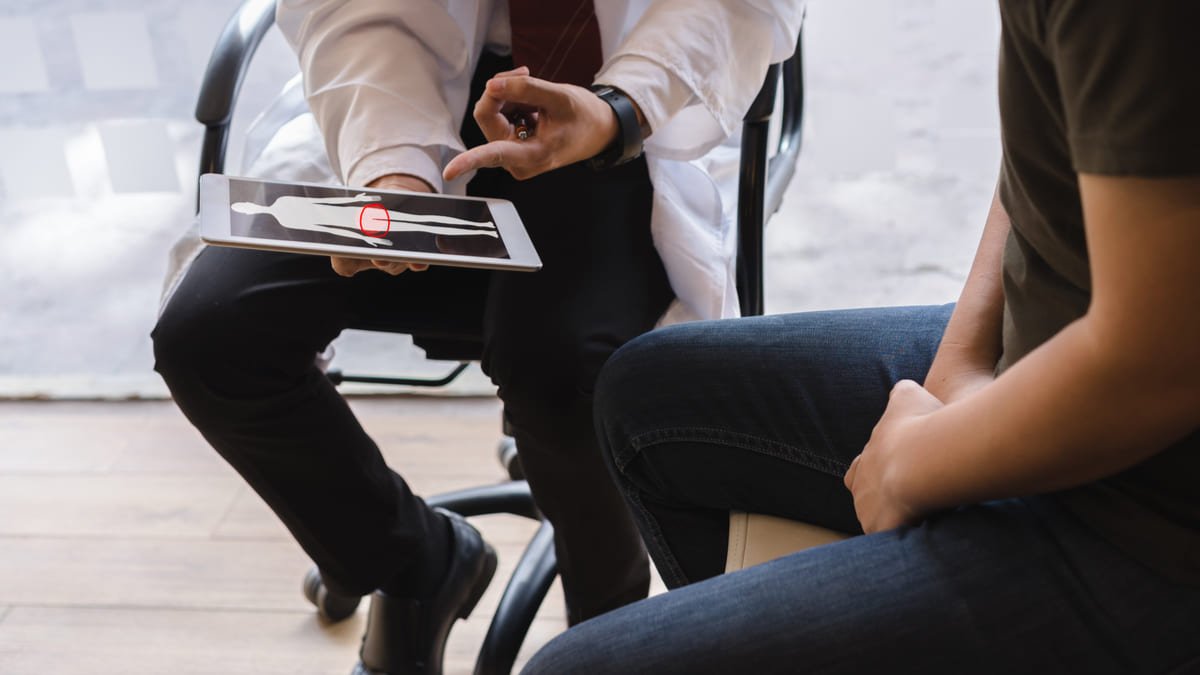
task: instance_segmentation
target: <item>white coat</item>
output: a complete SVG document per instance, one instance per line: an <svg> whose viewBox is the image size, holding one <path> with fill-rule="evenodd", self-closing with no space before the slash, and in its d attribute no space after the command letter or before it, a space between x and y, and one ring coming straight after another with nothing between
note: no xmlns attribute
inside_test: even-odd
<svg viewBox="0 0 1200 675"><path fill-rule="evenodd" d="M741 119L760 88L769 65L792 55L803 16L804 0L595 0L604 63L594 82L618 86L639 104L653 131L644 148L654 192L651 219L652 236L677 298L662 323L739 315L735 281L737 173ZM250 148L251 176L321 182L333 180L357 187L388 173L413 173L447 194L463 194L470 174L443 185L440 169L465 147L458 136L478 55L485 49L507 54L510 40L507 0L279 0L277 24L299 56L305 97L313 115L290 115L278 105L261 119L259 127L274 118L271 140L259 154ZM313 146L322 140L329 162L314 159ZM183 245L174 252L178 264L195 255Z"/></svg>

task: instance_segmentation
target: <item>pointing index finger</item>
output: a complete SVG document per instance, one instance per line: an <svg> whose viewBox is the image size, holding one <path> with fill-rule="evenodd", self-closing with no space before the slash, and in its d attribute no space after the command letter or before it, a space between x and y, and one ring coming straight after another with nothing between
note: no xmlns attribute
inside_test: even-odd
<svg viewBox="0 0 1200 675"><path fill-rule="evenodd" d="M490 142L470 149L451 160L444 169L443 178L449 181L473 170L484 168L503 167L515 175L534 158L536 151L533 143L518 142L504 140Z"/></svg>

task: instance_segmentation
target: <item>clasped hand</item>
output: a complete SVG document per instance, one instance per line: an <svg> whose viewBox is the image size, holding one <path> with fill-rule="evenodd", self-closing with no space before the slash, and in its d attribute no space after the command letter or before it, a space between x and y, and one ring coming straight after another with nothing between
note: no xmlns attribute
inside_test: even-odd
<svg viewBox="0 0 1200 675"><path fill-rule="evenodd" d="M927 415L943 407L943 403L918 384L909 380L902 380L893 387L886 409L861 454L853 460L844 478L845 485L852 492L856 514L863 529L867 534L916 523L931 510L927 499L915 485L914 476L925 468L911 461L914 449L926 440L922 439L923 423Z"/></svg>
<svg viewBox="0 0 1200 675"><path fill-rule="evenodd" d="M593 157L602 151L616 138L618 131L616 118L609 105L589 90L579 86L551 82L529 76L529 68L521 67L514 70L499 73L490 80L474 109L474 117L488 142L464 152L449 162L442 173L445 180L452 180L468 172L481 168L502 167L517 179L522 180ZM531 125L531 133L523 140L518 135L517 114L523 114Z"/></svg>

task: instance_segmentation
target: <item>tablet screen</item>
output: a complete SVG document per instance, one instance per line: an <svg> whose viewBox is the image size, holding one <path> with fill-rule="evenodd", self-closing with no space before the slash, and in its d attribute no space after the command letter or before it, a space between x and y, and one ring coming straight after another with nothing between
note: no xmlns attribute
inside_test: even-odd
<svg viewBox="0 0 1200 675"><path fill-rule="evenodd" d="M462 255L506 259L510 257L487 202L482 201L384 193L368 189L346 189L240 180L229 178L230 227L231 235L264 239L361 247L365 249L391 250Z"/></svg>

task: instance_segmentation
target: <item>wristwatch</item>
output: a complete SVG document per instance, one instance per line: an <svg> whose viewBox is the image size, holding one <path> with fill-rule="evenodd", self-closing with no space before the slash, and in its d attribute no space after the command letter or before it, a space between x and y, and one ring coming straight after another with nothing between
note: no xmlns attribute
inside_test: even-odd
<svg viewBox="0 0 1200 675"><path fill-rule="evenodd" d="M596 84L591 87L592 91L612 108L618 123L618 134L612 143L597 155L588 160L589 166L595 170L605 170L628 162L642 155L643 140L649 134L649 129L640 124L634 103L623 91L609 85Z"/></svg>

